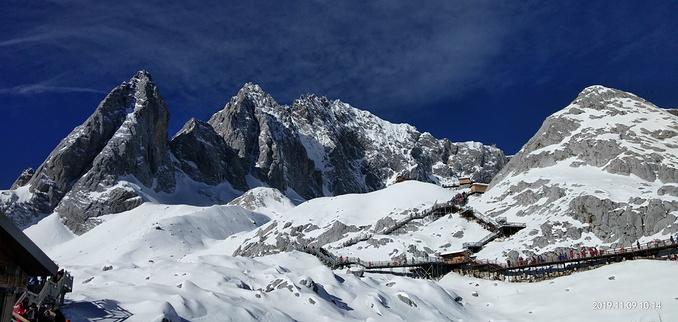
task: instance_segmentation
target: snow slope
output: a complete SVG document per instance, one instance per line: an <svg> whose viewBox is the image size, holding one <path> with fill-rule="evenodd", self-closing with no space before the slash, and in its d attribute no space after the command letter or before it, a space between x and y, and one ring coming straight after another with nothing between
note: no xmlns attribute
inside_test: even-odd
<svg viewBox="0 0 678 322"><path fill-rule="evenodd" d="M273 220L255 231L244 232L233 237L238 241L234 254L252 257L299 249L311 245L324 246L338 256L349 256L378 261L406 257L424 257L426 252L431 255L438 253L459 250L463 242L480 240L490 232L474 223L470 223L456 215L446 216L434 222L427 220L416 220L395 232L387 235L381 233L383 228L392 226L395 221L400 221L428 210L437 203L443 203L448 201L461 191L447 189L431 184L416 181L405 181L374 192L363 194L351 194L334 197L317 198L303 203L285 213L278 219ZM342 244L371 235L371 240L358 243L349 247L343 247Z"/></svg>
<svg viewBox="0 0 678 322"><path fill-rule="evenodd" d="M554 279L535 283L512 283L484 280L453 274L449 274L439 282L446 289L451 289L464 298L465 309L477 313L473 321L645 321L673 321L678 315L678 291L673 287L666 287L673 284L678 265L676 261L635 260L604 266L596 269Z"/></svg>
<svg viewBox="0 0 678 322"><path fill-rule="evenodd" d="M285 252L253 258L231 256L229 251L240 245L242 239L277 220L287 220L295 225L310 222L324 226L341 219L352 225L370 225L383 216L404 216L414 208L422 209L454 193L431 184L408 181L371 194L351 195L313 200L270 217L236 206L202 207L146 203L128 212L105 216L101 224L81 236L72 235L54 214L24 231L54 260L75 276L74 291L67 295L66 316L73 321L160 321L164 318L174 321L338 321L599 321L603 320L668 321L671 316L678 316L678 293L671 287L677 262L657 261L625 262L545 282L522 284L482 280L450 274L439 281L419 280L394 274L368 273L361 279L343 270L330 270L310 255L296 251ZM450 227L466 232L460 241L485 235L482 229L453 216L409 227L408 232L391 237L395 241L381 248L363 246L364 256L382 256L405 244L422 244L440 251L436 245L451 237ZM661 308L624 310L617 309L593 310L593 301L650 301L661 304ZM258 200L260 209L270 207L282 211L290 205L272 189L256 189L251 200ZM358 252L361 244L333 250Z"/></svg>

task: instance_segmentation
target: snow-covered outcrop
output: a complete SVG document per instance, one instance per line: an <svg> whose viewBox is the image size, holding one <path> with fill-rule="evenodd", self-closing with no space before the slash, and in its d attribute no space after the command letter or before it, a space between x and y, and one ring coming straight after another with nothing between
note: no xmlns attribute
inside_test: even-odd
<svg viewBox="0 0 678 322"><path fill-rule="evenodd" d="M492 216L503 216L515 221L526 222L528 227L510 239L513 243L539 252L554 250L554 245L565 243L572 245L629 245L637 241L678 232L678 129L678 117L630 93L599 86L591 86L582 91L569 106L547 118L537 133L493 180L488 191L474 206ZM488 258L500 253L500 243L485 252Z"/></svg>
<svg viewBox="0 0 678 322"><path fill-rule="evenodd" d="M303 203L276 216L271 216L272 220L256 230L239 234L235 240L238 245L233 252L234 256L256 257L301 249L309 246L324 247L338 255L361 257L367 260L387 260L416 258L463 249L463 242L476 242L491 233L478 224L462 218L455 214L436 219L426 218L413 220L395 231L391 231L395 223L423 214L437 203L445 203L461 191L452 191L433 184L414 181L407 181L391 185L384 189L364 194L349 194L332 197L317 198ZM273 206L277 203L267 202Z"/></svg>

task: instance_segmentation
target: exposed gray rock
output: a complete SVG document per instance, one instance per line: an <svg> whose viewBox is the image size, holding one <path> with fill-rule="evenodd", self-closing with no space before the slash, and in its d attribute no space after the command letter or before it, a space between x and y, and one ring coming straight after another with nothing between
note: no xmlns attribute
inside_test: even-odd
<svg viewBox="0 0 678 322"><path fill-rule="evenodd" d="M36 171L32 168L28 168L23 171L21 175L17 178L11 187L11 189L16 189L16 188L25 186L31 179L34 175Z"/></svg>
<svg viewBox="0 0 678 322"><path fill-rule="evenodd" d="M675 197L678 197L678 186L668 186L668 185L660 188L657 193L661 196L667 195Z"/></svg>
<svg viewBox="0 0 678 322"><path fill-rule="evenodd" d="M393 240L389 238L383 238L377 239L375 238L371 238L367 240L367 242L368 244L376 248L379 248L380 246L384 246L388 244L389 243L393 242Z"/></svg>
<svg viewBox="0 0 678 322"><path fill-rule="evenodd" d="M376 224L374 230L375 232L379 232L385 229L386 228L390 228L396 225L396 220L395 220L389 216L386 216L386 217L379 219Z"/></svg>
<svg viewBox="0 0 678 322"><path fill-rule="evenodd" d="M665 154L643 152L655 148L659 152L666 150L659 147L666 143L675 144L673 139L678 133L678 121L673 117L671 128L649 131L641 124L614 124L598 128L580 128L583 122L570 115L579 115L590 109L603 112L605 116L625 115L629 113L662 113L666 111L632 94L599 86L592 86L581 92L568 108L547 118L540 129L513 158L512 162L498 173L489 188L490 189L508 175L521 173L533 168L544 168L555 164L560 161L573 157L577 158L577 166L584 164L600 167L611 173L627 175L634 174L647 181L678 182L678 173L675 167L662 163L666 158ZM634 102L635 106L622 105L622 101ZM540 151L540 148L560 146L556 149L551 148ZM604 116L591 116L591 118L601 118ZM650 142L662 142L654 145Z"/></svg>
<svg viewBox="0 0 678 322"><path fill-rule="evenodd" d="M404 303L411 307L417 307L417 304L414 302L408 297L400 294L397 294L397 298Z"/></svg>
<svg viewBox="0 0 678 322"><path fill-rule="evenodd" d="M250 173L256 178L282 191L286 191L288 187L296 191L303 197L308 199L323 195L321 174L316 168L314 162L310 160L289 115L285 113L288 107L278 105L269 95L263 92L259 86L247 83L239 92L223 109L212 116L208 122L218 134L222 136L228 146L236 150L238 157L245 161L246 173ZM234 160L229 162L235 163L240 161Z"/></svg>
<svg viewBox="0 0 678 322"><path fill-rule="evenodd" d="M135 101L134 94L134 84L130 82L126 82L112 91L99 105L93 114L81 125L77 127L65 138L56 147L32 175L30 179L26 180L30 172L24 172L10 188L15 189L21 186L30 185L30 190L34 195L32 199L22 205L16 204L6 204L1 206L18 226L22 227L31 222L35 217L49 213L54 209L76 181L88 170L94 160L124 121L128 111L134 108ZM141 75L137 74L133 80Z"/></svg>
<svg viewBox="0 0 678 322"><path fill-rule="evenodd" d="M410 255L416 257L420 258L425 257L427 253L426 251L420 250L414 245L409 245L407 251L407 253L412 254Z"/></svg>
<svg viewBox="0 0 678 322"><path fill-rule="evenodd" d="M110 95L100 106L117 106L124 120L105 143L93 159L86 166L90 166L77 180L66 196L55 209L60 215L64 224L77 234L81 234L92 227L92 223L88 223L88 219L132 209L143 203L143 199L134 184L138 184L158 192L172 192L175 188L174 168L170 160L167 138L167 129L169 122L169 115L166 104L148 73L140 71L134 78L118 87L113 93L121 92L126 95ZM82 127L81 132L89 133L93 130Z"/></svg>
<svg viewBox="0 0 678 322"><path fill-rule="evenodd" d="M223 110L213 115L208 122L238 154L246 162L248 171L255 177L282 191L290 187L306 199L327 195L368 192L380 189L399 175L431 182L453 183L458 176L470 176L476 181L488 182L508 161L499 149L476 143L453 143L446 139L437 140L428 133L420 133L414 128L405 124L396 125L386 122L367 112L361 111L337 100L331 101L324 97L305 95L298 99L290 106L281 106L257 85L246 84Z"/></svg>
<svg viewBox="0 0 678 322"><path fill-rule="evenodd" d="M332 227L326 230L319 236L318 236L316 240L318 245L322 245L336 241L344 237L347 233L360 231L361 229L353 225L348 226L339 221L335 221L332 226Z"/></svg>
<svg viewBox="0 0 678 322"><path fill-rule="evenodd" d="M223 138L207 123L192 118L184 126L170 141L170 148L176 159L177 167L194 180L211 185L217 185L229 181L233 187L244 191L248 188L245 178L246 174L245 165L237 156L237 151L227 145Z"/></svg>
<svg viewBox="0 0 678 322"><path fill-rule="evenodd" d="M509 161L500 149L478 143L453 143L446 139L439 140L406 124L392 124L341 102L304 94L290 106L280 105L257 85L246 84L221 111L214 114L207 123L192 118L169 142L167 130L169 115L166 104L148 73L143 70L108 94L89 118L60 143L37 170L23 172L11 189L28 186L33 195L32 200L22 201L11 190L0 204L0 209L22 227L56 210L69 228L80 235L98 223L96 217L132 209L161 193L170 194L176 190L176 177L187 177L208 186L199 192L205 195L207 202L229 202L217 191L222 183L243 191L249 190L248 176L292 196L298 195L305 199L349 193L369 192L383 188L399 176L443 184L454 184L459 176L470 176L476 181L488 181ZM277 242L286 249L307 241L301 236L280 236ZM664 132L655 134L661 137L672 135Z"/></svg>
<svg viewBox="0 0 678 322"><path fill-rule="evenodd" d="M312 245L319 247L323 245L337 241L344 237L350 232L364 231L369 227L357 227L353 225L348 226L339 221L335 221L332 226L324 230L319 236L312 238L304 236L306 233L320 228L314 224L294 225L283 224L282 230L277 229L279 222L273 221L264 227L259 229L255 236L259 237L258 239L246 240L234 251L233 256L241 256L254 257L291 251L303 248ZM274 240L275 244L270 243Z"/></svg>

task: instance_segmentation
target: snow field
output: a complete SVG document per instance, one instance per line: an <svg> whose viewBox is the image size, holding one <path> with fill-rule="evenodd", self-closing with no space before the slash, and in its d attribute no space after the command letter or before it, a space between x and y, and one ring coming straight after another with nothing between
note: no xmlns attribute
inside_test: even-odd
<svg viewBox="0 0 678 322"><path fill-rule="evenodd" d="M671 286L678 263L667 261L629 261L542 282L521 284L484 280L449 274L440 281L420 280L388 273L367 272L361 279L344 270L329 270L313 256L296 251L254 258L230 256L242 239L267 226L268 216L236 206L203 207L146 203L132 211L103 217L103 224L80 236L74 235L63 226L55 213L25 231L51 258L75 276L74 291L67 295L66 315L73 321L161 321L164 317L174 321L452 321L599 321L605 320L666 321L678 315L678 292ZM288 220L303 223L313 222L322 227L337 220L337 211L343 210L346 225L373 224L386 215L398 220L412 208L425 209L435 203L449 200L456 192L420 182L404 182L370 194L315 199L282 213L274 213L276 220ZM345 251L365 258L387 256L395 249L404 253L410 244L425 246L440 252L446 242L451 252L461 242L478 240L488 233L478 225L459 218L454 214L401 234L384 236L395 241L379 248L359 244L337 250L338 255ZM650 301L661 304L661 308L625 310L615 309L593 310L594 301L605 302ZM265 209L267 204L283 212L287 201L266 194L271 190L263 189L258 209ZM464 231L463 238L449 237L457 231Z"/></svg>

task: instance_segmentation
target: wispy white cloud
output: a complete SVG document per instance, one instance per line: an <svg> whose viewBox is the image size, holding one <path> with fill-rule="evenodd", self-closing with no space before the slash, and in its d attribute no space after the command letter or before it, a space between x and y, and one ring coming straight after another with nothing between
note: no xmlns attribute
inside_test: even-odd
<svg viewBox="0 0 678 322"><path fill-rule="evenodd" d="M0 39L0 45L7 50L14 48L31 51L50 67L51 76L70 80L76 89L88 80L81 79L79 84L76 75L124 81L121 70L130 75L137 69L148 69L165 83L161 90L186 97L190 101L205 100L205 94L227 101L222 90L231 95L245 82L258 82L280 100L290 101L304 93L311 92L345 100L367 109L394 109L405 108L425 97L461 93L482 79L483 68L497 55L510 32L502 18L506 10L472 2L454 2L420 3L387 1L352 4L345 2L264 2L247 5L215 3L164 3L158 6L152 2L120 1L115 6L126 10L116 10L99 2L55 1L59 6L43 15L50 17L8 39ZM19 92L48 90L48 87L16 87L10 89ZM34 53L56 48L55 55Z"/></svg>
<svg viewBox="0 0 678 322"><path fill-rule="evenodd" d="M72 0L54 0L48 9L35 8L31 19L0 35L0 61L16 63L0 65L0 75L26 74L20 84L39 84L42 77L61 80L52 90L93 89L106 92L141 69L151 71L174 115L191 114L202 119L217 110L246 82L258 83L278 100L288 103L301 94L310 93L341 99L361 108L384 114L410 112L423 104L465 95L476 90L517 84L527 74L536 79L552 80L550 73L552 64L566 65L570 56L592 55L584 49L574 46L577 42L602 47L607 35L588 35L582 32L606 20L589 16L582 22L565 16L561 6L539 2L448 1L434 2L388 1L353 2L341 1L284 1L238 2L210 1L191 2L119 0L113 5L98 1ZM5 81L3 93L50 90L50 86L27 86ZM566 10L586 13L590 11L565 4Z"/></svg>
<svg viewBox="0 0 678 322"><path fill-rule="evenodd" d="M99 90L90 88L75 87L61 86L56 86L44 84L24 84L26 85L21 85L10 88L0 88L0 95L30 95L46 93L79 93L77 92L86 93L101 93L105 94L107 92Z"/></svg>

